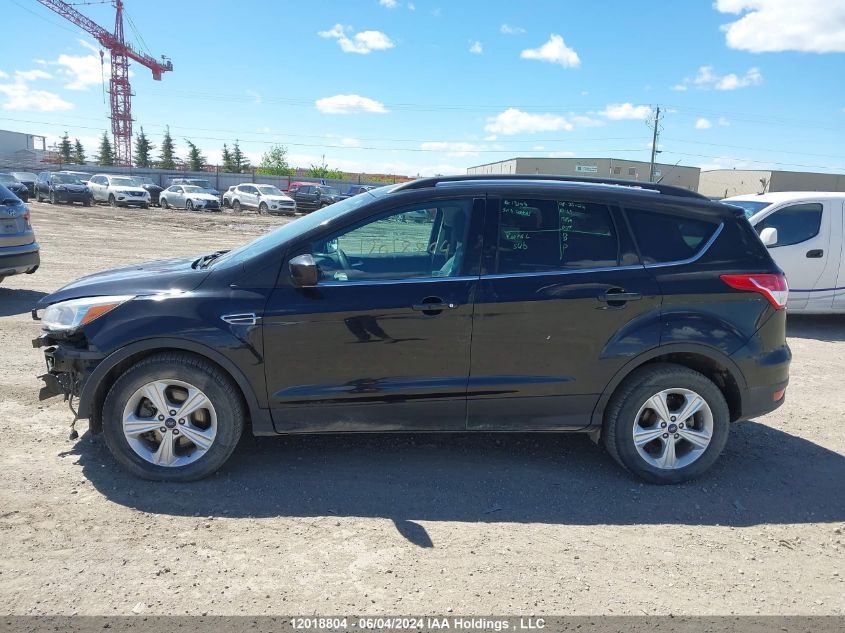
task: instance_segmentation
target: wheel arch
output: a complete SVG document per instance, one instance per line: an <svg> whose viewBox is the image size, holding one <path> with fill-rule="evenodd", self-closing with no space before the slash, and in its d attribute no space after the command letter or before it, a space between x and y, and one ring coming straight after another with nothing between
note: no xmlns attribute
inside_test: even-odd
<svg viewBox="0 0 845 633"><path fill-rule="evenodd" d="M160 338L138 341L115 351L98 364L86 381L79 396L79 410L83 418L88 411L89 427L98 433L102 428L102 408L108 391L120 375L130 366L151 355L164 352L182 352L196 355L215 365L235 382L246 405L253 434L258 435L276 435L269 411L260 407L257 397L251 384L238 367L223 355L215 350L198 343L177 339Z"/></svg>
<svg viewBox="0 0 845 633"><path fill-rule="evenodd" d="M742 395L747 385L743 373L733 360L720 351L706 346L690 344L672 344L654 348L637 356L624 365L613 377L605 388L593 410L590 427L594 429L601 429L607 404L621 383L634 371L649 364L660 363L670 363L680 365L701 373L715 383L725 397L728 405L732 422L740 418L742 407Z"/></svg>

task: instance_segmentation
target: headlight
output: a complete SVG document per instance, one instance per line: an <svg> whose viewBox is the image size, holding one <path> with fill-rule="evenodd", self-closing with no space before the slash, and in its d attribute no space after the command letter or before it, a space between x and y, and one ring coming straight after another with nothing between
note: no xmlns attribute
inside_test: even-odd
<svg viewBox="0 0 845 633"><path fill-rule="evenodd" d="M112 310L122 304L134 298L131 294L122 296L107 296L76 299L57 303L49 306L45 311L42 318L43 329L50 331L66 331L73 330L90 322Z"/></svg>
<svg viewBox="0 0 845 633"><path fill-rule="evenodd" d="M54 187L53 187L55 191L63 191L67 188L65 186L61 185L54 185Z"/></svg>

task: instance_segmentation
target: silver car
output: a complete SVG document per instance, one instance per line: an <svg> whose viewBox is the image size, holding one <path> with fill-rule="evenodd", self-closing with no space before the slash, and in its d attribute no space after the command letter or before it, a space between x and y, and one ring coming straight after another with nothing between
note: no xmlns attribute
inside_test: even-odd
<svg viewBox="0 0 845 633"><path fill-rule="evenodd" d="M35 272L40 264L39 248L30 221L30 215L26 204L6 188L0 184L0 281L9 276L23 273L30 274Z"/></svg>
<svg viewBox="0 0 845 633"><path fill-rule="evenodd" d="M188 210L220 211L220 205L218 197L197 186L176 184L178 185L172 185L160 193L159 200L161 207L165 209L173 207L176 208L184 208Z"/></svg>

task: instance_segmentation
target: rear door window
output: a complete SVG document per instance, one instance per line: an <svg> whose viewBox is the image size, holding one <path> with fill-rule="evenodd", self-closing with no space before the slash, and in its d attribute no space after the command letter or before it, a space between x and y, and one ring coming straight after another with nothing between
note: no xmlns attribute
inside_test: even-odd
<svg viewBox="0 0 845 633"><path fill-rule="evenodd" d="M777 241L772 247L787 246L802 243L819 234L823 209L822 203L803 203L788 206L774 212L756 224L755 228L758 234L765 228L775 228L777 232Z"/></svg>
<svg viewBox="0 0 845 633"><path fill-rule="evenodd" d="M718 223L641 209L628 208L626 212L644 264L665 263L687 260L698 255L708 240L718 228Z"/></svg>
<svg viewBox="0 0 845 633"><path fill-rule="evenodd" d="M502 200L499 212L499 232L497 250L497 273L504 274L546 272L616 266L619 262L619 248L617 235L609 208L602 204L561 199L537 199L513 198Z"/></svg>

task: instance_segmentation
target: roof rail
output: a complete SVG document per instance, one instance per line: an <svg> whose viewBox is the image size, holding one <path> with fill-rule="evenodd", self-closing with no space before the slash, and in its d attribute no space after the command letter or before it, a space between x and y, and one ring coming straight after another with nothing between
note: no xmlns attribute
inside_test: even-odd
<svg viewBox="0 0 845 633"><path fill-rule="evenodd" d="M666 195L695 198L709 200L706 196L697 192L679 187L657 183L633 181L620 179L553 175L523 175L515 174L469 175L439 176L419 179L398 185L392 191L419 189L433 187L441 183L469 181L506 181L510 180L517 181L552 181L610 185L653 191Z"/></svg>

